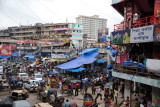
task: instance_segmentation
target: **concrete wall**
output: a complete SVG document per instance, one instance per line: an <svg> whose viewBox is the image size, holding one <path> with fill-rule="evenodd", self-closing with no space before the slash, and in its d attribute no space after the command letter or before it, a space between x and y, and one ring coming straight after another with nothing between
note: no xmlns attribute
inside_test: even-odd
<svg viewBox="0 0 160 107"><path fill-rule="evenodd" d="M125 80L125 83L124 96L125 101L126 100L128 96L131 101L130 96L131 96L130 89L130 85L131 85L129 80Z"/></svg>
<svg viewBox="0 0 160 107"><path fill-rule="evenodd" d="M160 88L152 87L152 106L155 107L160 107Z"/></svg>

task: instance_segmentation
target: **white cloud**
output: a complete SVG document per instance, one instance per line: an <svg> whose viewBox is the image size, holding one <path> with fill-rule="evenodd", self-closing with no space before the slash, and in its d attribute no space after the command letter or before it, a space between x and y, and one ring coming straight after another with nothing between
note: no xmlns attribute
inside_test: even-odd
<svg viewBox="0 0 160 107"><path fill-rule="evenodd" d="M1 22L0 24L0 28L4 27L13 26L17 26L20 24L25 25L30 24L34 24L39 22L44 23L62 23L66 21L66 18L68 18L68 22L76 22L75 18L79 15L84 15L89 16L98 15L102 18L104 18L108 19L107 26L110 30L110 32L114 30L113 29L114 24L116 24L120 23L123 19L121 15L111 6L111 0L1 0L0 3L0 18Z"/></svg>

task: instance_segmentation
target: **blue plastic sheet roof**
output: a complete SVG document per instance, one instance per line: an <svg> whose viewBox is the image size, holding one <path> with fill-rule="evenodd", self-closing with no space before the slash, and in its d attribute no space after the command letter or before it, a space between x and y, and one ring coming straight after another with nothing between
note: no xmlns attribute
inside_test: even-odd
<svg viewBox="0 0 160 107"><path fill-rule="evenodd" d="M116 55L118 51L115 50L111 47L107 47L107 50L110 50L112 54L112 57L116 57L114 56Z"/></svg>
<svg viewBox="0 0 160 107"><path fill-rule="evenodd" d="M1 56L0 54L0 59L6 59L11 57L9 56Z"/></svg>
<svg viewBox="0 0 160 107"><path fill-rule="evenodd" d="M98 59L99 60L96 62L100 63L104 63L108 61L103 59Z"/></svg>
<svg viewBox="0 0 160 107"><path fill-rule="evenodd" d="M82 67L75 69L69 69L66 71L78 72L85 70L87 68L80 68Z"/></svg>
<svg viewBox="0 0 160 107"><path fill-rule="evenodd" d="M100 52L96 52L92 53L88 53L83 56L78 58L66 63L56 66L55 67L63 69L70 69L77 68L83 65L84 64L89 64L97 60L97 58L95 58L99 53Z"/></svg>
<svg viewBox="0 0 160 107"><path fill-rule="evenodd" d="M19 56L19 52L15 53L12 53L12 56ZM20 51L20 54L24 54L26 53L22 51L21 53Z"/></svg>
<svg viewBox="0 0 160 107"><path fill-rule="evenodd" d="M34 58L34 56L30 55L27 55L25 56L24 57Z"/></svg>
<svg viewBox="0 0 160 107"><path fill-rule="evenodd" d="M77 54L81 54L79 55L84 54L94 52L98 52L98 48L90 48L92 49L87 49Z"/></svg>

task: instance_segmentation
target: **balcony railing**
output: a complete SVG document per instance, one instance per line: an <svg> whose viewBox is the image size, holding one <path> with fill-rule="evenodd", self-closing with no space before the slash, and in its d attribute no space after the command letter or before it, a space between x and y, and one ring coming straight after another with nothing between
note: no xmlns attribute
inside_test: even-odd
<svg viewBox="0 0 160 107"><path fill-rule="evenodd" d="M114 70L115 72L119 72L128 74L132 74L133 75L146 77L154 79L159 79L160 77L159 75L154 74L150 72L147 72L149 71L145 68L143 68L132 66L126 66L119 64L115 64L114 66Z"/></svg>
<svg viewBox="0 0 160 107"><path fill-rule="evenodd" d="M148 17L142 18L135 20L134 19L132 25L130 21L126 22L122 22L121 24L115 24L114 27L114 32L117 31L119 31L127 29L140 27L144 26L153 25L154 23L155 16L154 18L154 16L150 16Z"/></svg>
<svg viewBox="0 0 160 107"><path fill-rule="evenodd" d="M66 53L70 52L70 49L52 49L52 52L59 52ZM51 52L51 49L43 49L42 52Z"/></svg>

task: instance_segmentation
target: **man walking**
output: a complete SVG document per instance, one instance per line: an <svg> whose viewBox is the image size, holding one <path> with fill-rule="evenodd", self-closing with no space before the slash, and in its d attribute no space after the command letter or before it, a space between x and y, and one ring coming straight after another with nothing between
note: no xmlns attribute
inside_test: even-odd
<svg viewBox="0 0 160 107"><path fill-rule="evenodd" d="M79 84L77 82L75 92L75 96L78 96L78 92Z"/></svg>
<svg viewBox="0 0 160 107"><path fill-rule="evenodd" d="M110 88L110 83L108 81L106 85L108 92Z"/></svg>
<svg viewBox="0 0 160 107"><path fill-rule="evenodd" d="M96 101L97 99L100 95L101 99L102 100L101 87L97 89L97 95L95 99Z"/></svg>
<svg viewBox="0 0 160 107"><path fill-rule="evenodd" d="M114 91L115 94L114 94L116 105L117 105L118 92L118 90L116 88Z"/></svg>
<svg viewBox="0 0 160 107"><path fill-rule="evenodd" d="M93 83L92 86L92 95L95 95L95 87Z"/></svg>

